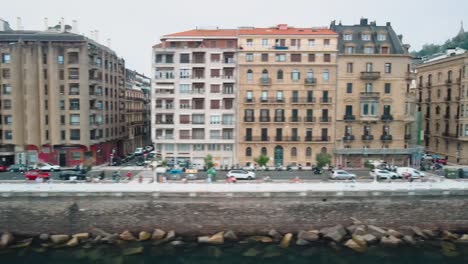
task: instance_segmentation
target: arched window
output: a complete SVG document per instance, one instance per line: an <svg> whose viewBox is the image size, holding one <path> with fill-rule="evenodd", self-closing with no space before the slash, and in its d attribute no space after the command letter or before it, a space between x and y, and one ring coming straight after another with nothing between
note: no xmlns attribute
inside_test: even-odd
<svg viewBox="0 0 468 264"><path fill-rule="evenodd" d="M313 79L314 78L314 74L312 69L309 69L307 72L307 79Z"/></svg>
<svg viewBox="0 0 468 264"><path fill-rule="evenodd" d="M452 80L452 71L448 71L448 73L447 80L450 81Z"/></svg>
<svg viewBox="0 0 468 264"><path fill-rule="evenodd" d="M307 147L306 151L305 155L306 153L306 157L311 157L312 155L312 151L311 147Z"/></svg>
<svg viewBox="0 0 468 264"><path fill-rule="evenodd" d="M284 76L283 78L284 73L283 70L281 70L281 69L277 71L277 80L283 80Z"/></svg>
<svg viewBox="0 0 468 264"><path fill-rule="evenodd" d="M300 72L297 70L293 70L291 73L291 79L294 81L299 81L300 77Z"/></svg>
<svg viewBox="0 0 468 264"><path fill-rule="evenodd" d="M268 79L268 70L264 69L262 72L262 78L266 79L267 77Z"/></svg>
<svg viewBox="0 0 468 264"><path fill-rule="evenodd" d="M251 157L252 155L252 149L249 147L247 147L245 153L245 154L247 157Z"/></svg>
<svg viewBox="0 0 468 264"><path fill-rule="evenodd" d="M248 69L247 72L247 79L248 81L252 81L253 79L253 71L250 69Z"/></svg>
<svg viewBox="0 0 468 264"><path fill-rule="evenodd" d="M262 147L261 151L261 155L267 156L267 148L266 147Z"/></svg>
<svg viewBox="0 0 468 264"><path fill-rule="evenodd" d="M326 147L322 147L321 149L321 153L326 154L327 152L327 148Z"/></svg>
<svg viewBox="0 0 468 264"><path fill-rule="evenodd" d="M297 151L296 147L292 147L294 148L291 148L291 155L292 157L296 157L297 155Z"/></svg>

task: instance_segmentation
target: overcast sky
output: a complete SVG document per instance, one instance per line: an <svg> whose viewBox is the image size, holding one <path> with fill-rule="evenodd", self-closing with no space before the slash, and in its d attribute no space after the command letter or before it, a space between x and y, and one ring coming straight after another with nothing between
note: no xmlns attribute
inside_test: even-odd
<svg viewBox="0 0 468 264"><path fill-rule="evenodd" d="M49 18L49 26L57 24L62 16L70 26L74 19L78 20L80 32L89 36L91 30L99 30L101 43L106 44L106 39L111 37L112 47L120 56L125 58L127 67L146 74L151 73L151 48L162 35L200 27L236 28L242 26L268 27L281 23L299 27L320 26L329 26L331 20L342 21L343 24L357 24L361 17L366 17L371 21L376 21L378 25L384 25L388 20L398 34L404 34L404 42L410 44L412 48L418 50L426 43L441 43L457 34L462 20L466 23L464 28L468 30L468 0L389 0L385 1L369 0L238 0L231 1L215 0L142 0L120 1L76 0L72 1L62 0L2 0L0 17L9 21L12 27L16 29L16 17L21 17L24 29L44 29L44 17Z"/></svg>

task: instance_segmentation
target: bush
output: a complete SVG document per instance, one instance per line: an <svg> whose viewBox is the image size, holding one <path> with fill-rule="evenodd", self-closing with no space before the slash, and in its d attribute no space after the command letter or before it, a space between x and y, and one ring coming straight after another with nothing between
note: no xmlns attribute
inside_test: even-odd
<svg viewBox="0 0 468 264"><path fill-rule="evenodd" d="M321 169L326 165L331 163L332 156L329 154L325 153L321 153L316 156L317 167Z"/></svg>
<svg viewBox="0 0 468 264"><path fill-rule="evenodd" d="M375 169L374 163L373 165L369 160L366 160L364 164L364 168L365 167L371 170L374 169Z"/></svg>

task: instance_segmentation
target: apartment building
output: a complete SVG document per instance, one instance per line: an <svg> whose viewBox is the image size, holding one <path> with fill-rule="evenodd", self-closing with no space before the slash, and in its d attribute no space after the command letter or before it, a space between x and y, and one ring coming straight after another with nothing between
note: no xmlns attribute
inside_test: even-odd
<svg viewBox="0 0 468 264"><path fill-rule="evenodd" d="M150 113L151 109L150 106L151 98L150 94L151 88L151 78L132 70L126 69L125 109L127 136L124 145L123 153L133 153L136 148L152 145L151 140L150 127L151 129L150 120Z"/></svg>
<svg viewBox="0 0 468 264"><path fill-rule="evenodd" d="M319 153L333 153L334 126L335 114L334 110L337 67L337 33L325 28L296 28L283 24L269 28L240 28L238 32L239 36L238 64L239 80L238 100L237 161L240 165L253 165L255 158L263 154L270 158L269 166L297 164L295 165L309 166L316 163L315 157Z"/></svg>
<svg viewBox="0 0 468 264"><path fill-rule="evenodd" d="M396 34L390 23L380 26L363 18L358 25L344 25L333 22L329 28L339 34L338 74L336 108L335 165L345 167L362 167L367 160L383 160L390 164L401 166L409 164L418 154L418 149L412 142L418 135L412 134L415 117L415 94L411 92L410 85L415 76L411 69L411 57L408 53L409 45L402 44L402 36Z"/></svg>
<svg viewBox="0 0 468 264"><path fill-rule="evenodd" d="M423 118L422 128L424 131L424 146L429 153L437 154L442 157L447 157L450 162L468 165L468 75L467 71L468 63L468 52L460 48L446 50L444 53L435 55L424 59L421 63L417 65L418 95L418 100Z"/></svg>
<svg viewBox="0 0 468 264"><path fill-rule="evenodd" d="M168 35L161 37L161 43L153 47L153 66L154 78L152 93L152 137L156 150L160 152L163 159L176 163L204 165L203 158L211 154L216 168L232 166L234 161L235 125L236 102L235 97L237 89L237 73L236 66L237 30L203 29L196 29Z"/></svg>
<svg viewBox="0 0 468 264"><path fill-rule="evenodd" d="M122 150L122 141L126 134L123 98L125 94L125 62L107 47L74 32L73 28L62 22L54 27L48 27L43 31L13 30L6 21L0 20L0 73L1 96L0 121L0 161L7 164L17 163L32 164L40 162L49 162L65 166L74 166L92 158L98 164L106 162L112 153L117 154Z"/></svg>

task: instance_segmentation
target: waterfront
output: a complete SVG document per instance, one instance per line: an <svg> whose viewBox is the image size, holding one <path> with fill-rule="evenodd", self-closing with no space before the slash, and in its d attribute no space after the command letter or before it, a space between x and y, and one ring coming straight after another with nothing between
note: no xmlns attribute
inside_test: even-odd
<svg viewBox="0 0 468 264"><path fill-rule="evenodd" d="M0 251L0 263L47 263L51 264L66 263L72 264L77 263L136 263L140 264L149 263L179 263L183 264L214 263L333 263L341 264L366 263L394 264L405 263L415 264L420 263L428 264L437 263L468 263L468 244L459 243L455 245L457 251L443 251L442 244L447 242L433 241L418 245L414 247L408 246L395 248L371 247L364 253L358 253L343 247L333 248L328 245L320 243L303 247L293 246L287 249L283 249L274 244L245 243L242 242L217 246L207 245L200 245L194 242L189 242L180 246L174 246L170 244L155 246L149 242L145 243L132 242L115 245L100 245L90 248L71 248L44 249L39 245L23 249L12 249ZM132 249L140 250L143 245L143 253L135 255L125 255L131 254Z"/></svg>

